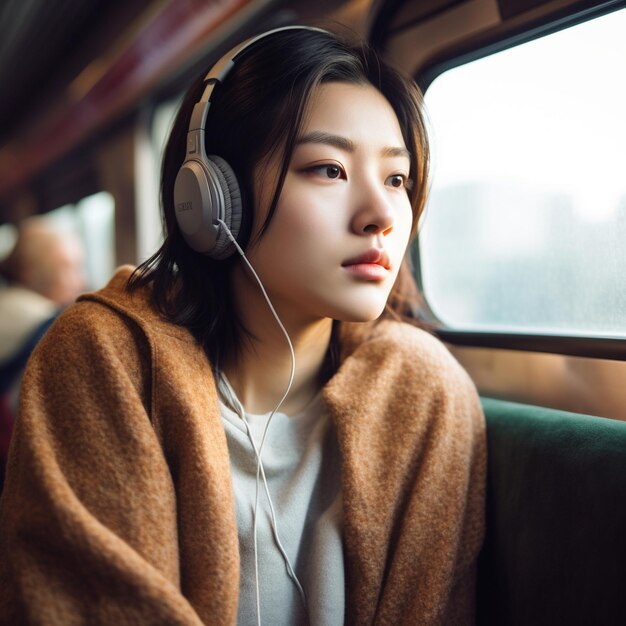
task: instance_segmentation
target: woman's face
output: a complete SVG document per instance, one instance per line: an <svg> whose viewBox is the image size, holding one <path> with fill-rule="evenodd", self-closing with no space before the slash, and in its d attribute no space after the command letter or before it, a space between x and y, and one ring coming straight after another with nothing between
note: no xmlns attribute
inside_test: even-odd
<svg viewBox="0 0 626 626"><path fill-rule="evenodd" d="M274 304L282 314L303 322L326 318L348 321L368 321L377 318L382 312L404 256L412 223L412 212L406 186L410 168L410 161L397 118L391 106L381 93L372 86L334 82L321 85L312 94L309 113L296 146L274 216L266 232L247 249L247 256L259 275ZM258 232L268 212L280 166L279 157L257 167L255 184L257 201L254 229Z"/></svg>

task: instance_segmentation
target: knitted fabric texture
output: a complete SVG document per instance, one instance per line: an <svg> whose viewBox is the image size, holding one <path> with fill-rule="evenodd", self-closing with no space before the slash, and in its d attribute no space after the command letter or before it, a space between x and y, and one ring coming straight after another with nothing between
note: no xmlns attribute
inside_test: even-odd
<svg viewBox="0 0 626 626"><path fill-rule="evenodd" d="M124 288L132 268L121 268L105 289L84 296L58 319L36 349L25 376L0 511L0 624L83 625L235 625L239 584L239 552L228 452L210 363L188 331L165 320L152 308L148 289L128 293ZM398 322L383 322L355 333L346 325L343 363L322 392L331 418L335 423L341 454L346 576L346 624L472 624L476 562L483 538L486 452L484 419L474 384L441 343L423 331Z"/></svg>

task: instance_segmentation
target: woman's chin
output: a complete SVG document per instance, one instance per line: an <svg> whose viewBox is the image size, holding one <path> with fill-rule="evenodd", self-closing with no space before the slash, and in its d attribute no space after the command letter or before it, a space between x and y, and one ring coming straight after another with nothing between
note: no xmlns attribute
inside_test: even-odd
<svg viewBox="0 0 626 626"><path fill-rule="evenodd" d="M350 322L358 322L362 323L374 321L380 317L383 312L385 307L385 302L381 305L379 304L367 306L358 306L346 308L338 312L333 318L339 321Z"/></svg>

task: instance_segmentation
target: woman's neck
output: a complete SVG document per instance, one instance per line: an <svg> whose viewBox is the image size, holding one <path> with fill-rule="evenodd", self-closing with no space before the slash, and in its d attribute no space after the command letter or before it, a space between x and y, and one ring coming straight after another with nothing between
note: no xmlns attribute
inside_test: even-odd
<svg viewBox="0 0 626 626"><path fill-rule="evenodd" d="M291 352L284 334L278 325L258 287L245 293L245 302L236 297L240 320L250 334L243 336L240 351L236 358L223 360L220 366L247 412L261 414L273 410L286 391L290 376L292 364ZM294 381L289 394L279 410L291 416L299 413L319 392L321 385L321 373L330 343L332 328L332 320L327 318L307 321L297 320L282 309L279 302L273 302L290 338L294 348L296 366Z"/></svg>

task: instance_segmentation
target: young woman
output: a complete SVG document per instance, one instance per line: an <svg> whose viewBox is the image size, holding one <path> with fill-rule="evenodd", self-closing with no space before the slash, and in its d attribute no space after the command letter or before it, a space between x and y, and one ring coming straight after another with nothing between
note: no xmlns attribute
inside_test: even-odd
<svg viewBox="0 0 626 626"><path fill-rule="evenodd" d="M410 322L417 295L403 258L424 204L427 183L428 149L417 88L385 65L368 48L350 45L326 31L301 28L274 31L226 58L189 89L171 133L163 163L162 200L167 237L159 252L136 270L121 268L105 289L84 296L57 321L36 350L23 383L21 408L1 507L0 614L6 623L91 624L457 624L472 623L475 567L483 532L485 449L483 419L476 391L467 375L437 340Z"/></svg>

